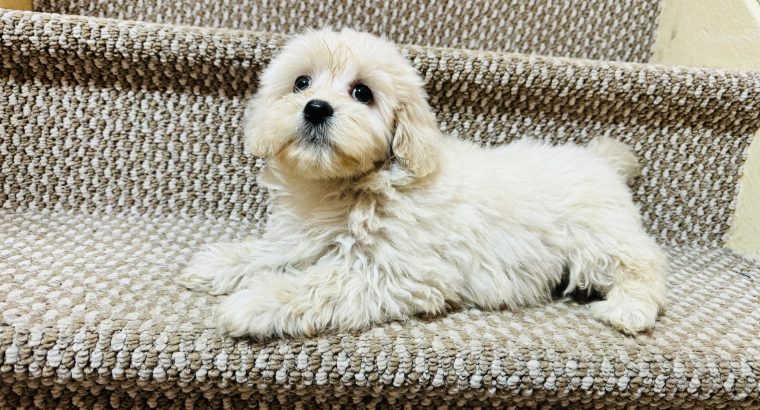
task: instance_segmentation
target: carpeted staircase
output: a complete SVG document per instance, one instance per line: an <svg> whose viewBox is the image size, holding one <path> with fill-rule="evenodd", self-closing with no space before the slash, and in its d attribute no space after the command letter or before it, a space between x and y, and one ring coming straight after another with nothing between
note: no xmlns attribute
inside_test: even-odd
<svg viewBox="0 0 760 410"><path fill-rule="evenodd" d="M33 12L0 12L0 408L206 408L426 407L711 408L760 408L760 261L745 258L723 247L734 210L742 168L753 133L760 128L760 73L647 65L661 5L659 1L432 1L410 2L253 0L100 2L39 0ZM259 73L289 35L307 26L354 26L396 39L423 76L442 130L490 146L526 137L556 142L585 142L598 135L612 136L633 146L645 170L633 188L649 231L668 248L673 268L669 309L651 333L629 338L590 318L585 306L569 301L515 311L488 312L468 309L441 316L385 325L354 334L326 334L319 338L260 343L221 336L210 319L219 298L189 291L172 281L193 251L206 242L247 237L264 225L267 195L254 181L263 163L243 152L240 121L245 98L255 91Z"/></svg>

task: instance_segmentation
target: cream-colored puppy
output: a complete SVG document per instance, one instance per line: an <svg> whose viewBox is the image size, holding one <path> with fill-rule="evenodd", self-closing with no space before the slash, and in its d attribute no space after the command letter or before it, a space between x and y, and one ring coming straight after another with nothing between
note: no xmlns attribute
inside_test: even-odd
<svg viewBox="0 0 760 410"><path fill-rule="evenodd" d="M570 281L565 291L598 291L606 298L590 304L591 315L629 334L652 328L665 303L667 262L659 246L645 233L625 179L638 171L635 157L622 143L603 138L585 147L570 145L554 147L525 140L489 149L443 135L427 102L422 80L393 44L368 34L345 31L311 31L290 41L264 72L258 90L246 109L244 131L249 151L269 160L260 180L270 191L271 211L263 237L245 242L211 244L195 255L178 280L188 287L216 294L235 292L218 307L218 325L229 334L254 336L309 335L331 329L350 331L419 314L438 314L455 305L472 305L486 309L515 308L549 302L552 289L564 279Z"/></svg>

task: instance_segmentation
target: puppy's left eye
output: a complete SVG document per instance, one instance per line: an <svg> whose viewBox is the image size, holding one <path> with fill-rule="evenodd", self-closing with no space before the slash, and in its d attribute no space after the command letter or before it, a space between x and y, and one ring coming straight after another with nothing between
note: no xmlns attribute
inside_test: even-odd
<svg viewBox="0 0 760 410"><path fill-rule="evenodd" d="M372 92L369 87L363 84L357 84L352 88L350 92L352 97L357 101L366 104L371 103L373 96Z"/></svg>

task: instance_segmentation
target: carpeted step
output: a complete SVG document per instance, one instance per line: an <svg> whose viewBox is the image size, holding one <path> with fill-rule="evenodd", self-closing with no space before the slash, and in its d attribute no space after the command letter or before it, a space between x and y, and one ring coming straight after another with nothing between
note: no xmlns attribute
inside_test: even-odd
<svg viewBox="0 0 760 410"><path fill-rule="evenodd" d="M48 396L45 389L69 390L61 395L72 402L109 401L172 404L196 401L273 404L285 406L347 403L386 404L404 400L405 405L496 405L499 400L517 405L584 403L616 405L630 402L677 407L696 400L707 407L727 402L758 403L756 358L760 352L758 337L760 262L744 259L728 250L712 247L673 246L668 249L674 273L669 278L671 305L650 333L629 338L592 318L584 305L562 300L546 306L499 312L463 310L441 317L386 324L352 334L328 334L307 340L283 340L260 343L220 336L212 322L213 309L222 298L189 291L172 280L194 249L209 241L244 239L254 226L223 218L160 216L47 211L20 211L0 213L0 270L6 278L0 285L0 358L1 395L23 402Z"/></svg>
<svg viewBox="0 0 760 410"><path fill-rule="evenodd" d="M155 0L120 1L60 0L34 0L34 11L140 21L293 34L309 28L334 27L348 27L383 35L399 43L457 48L528 53L607 60L647 62L651 55L663 0L561 0L548 2L544 0L471 0L466 2L430 0L409 1L347 0L311 0L305 1L283 0L185 0L177 1Z"/></svg>
<svg viewBox="0 0 760 410"><path fill-rule="evenodd" d="M645 167L633 189L648 228L669 250L673 263L671 307L651 333L630 339L590 319L583 306L562 301L540 308L498 312L460 311L447 316L383 325L357 334L330 334L310 340L283 340L263 344L220 336L209 320L216 298L184 290L171 279L200 243L252 234L265 216L266 193L254 184L261 162L243 153L239 124L245 98L255 90L258 74L285 39L284 35L43 14L1 11L0 16L0 262L0 378L0 407L70 405L88 409L94 406L245 405L328 405L337 403L375 405L463 405L648 406L759 406L757 357L759 352L758 264L720 248L732 214L741 170L752 135L760 126L760 73L536 57L508 53L406 46L404 50L424 77L442 129L489 146L528 136L553 142L584 141L605 134L629 143Z"/></svg>

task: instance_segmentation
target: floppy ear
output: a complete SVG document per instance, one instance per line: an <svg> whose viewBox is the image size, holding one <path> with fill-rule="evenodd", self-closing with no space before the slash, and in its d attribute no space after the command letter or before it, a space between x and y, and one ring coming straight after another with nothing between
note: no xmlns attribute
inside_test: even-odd
<svg viewBox="0 0 760 410"><path fill-rule="evenodd" d="M423 177L431 173L437 168L438 160L438 147L441 137L441 133L437 125L436 120L421 91L413 92L407 102L403 100L395 115L396 128L391 146L394 154L400 164L405 168L415 177Z"/></svg>
<svg viewBox="0 0 760 410"><path fill-rule="evenodd" d="M258 118L264 114L266 104L265 97L258 92L247 103L242 120L243 124L243 128L244 142L246 150L257 156L266 158L271 157L274 153L274 142L271 137L268 138L265 130L263 118Z"/></svg>

